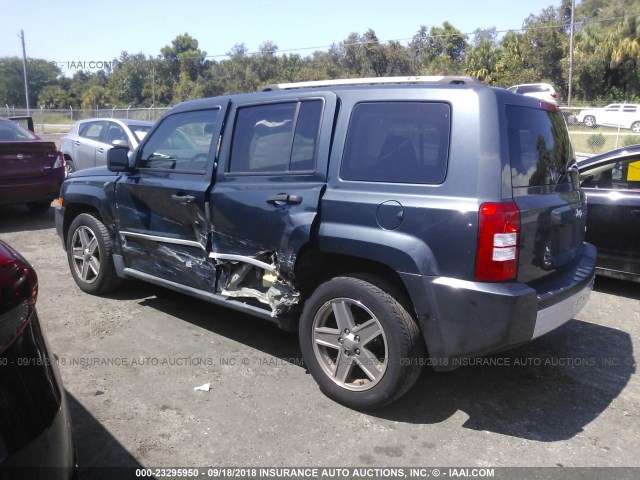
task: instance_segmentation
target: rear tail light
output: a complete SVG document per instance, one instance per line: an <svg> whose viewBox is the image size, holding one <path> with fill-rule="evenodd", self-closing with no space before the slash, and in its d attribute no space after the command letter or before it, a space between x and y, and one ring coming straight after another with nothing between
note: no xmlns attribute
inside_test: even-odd
<svg viewBox="0 0 640 480"><path fill-rule="evenodd" d="M57 155L56 160L53 166L53 168L60 168L65 167L65 162L64 155L60 152L58 152Z"/></svg>
<svg viewBox="0 0 640 480"><path fill-rule="evenodd" d="M539 105L542 110L550 111L553 112L560 111L559 107L558 106L548 102L541 100Z"/></svg>
<svg viewBox="0 0 640 480"><path fill-rule="evenodd" d="M20 334L27 324L35 308L38 288L37 274L25 259L12 249L0 243L0 355L4 352Z"/></svg>
<svg viewBox="0 0 640 480"><path fill-rule="evenodd" d="M516 204L512 202L505 203L485 203L481 205L479 210L478 241L475 278L479 281L496 282L516 279L518 259L520 226L520 213Z"/></svg>

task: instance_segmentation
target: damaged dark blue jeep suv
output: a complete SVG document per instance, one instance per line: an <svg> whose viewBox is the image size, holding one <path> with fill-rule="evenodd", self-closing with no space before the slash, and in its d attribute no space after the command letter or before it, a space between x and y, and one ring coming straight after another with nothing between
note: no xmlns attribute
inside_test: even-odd
<svg viewBox="0 0 640 480"><path fill-rule="evenodd" d="M411 388L425 363L443 371L457 367L459 359L494 352L532 340L569 321L588 301L594 276L595 248L584 242L586 210L566 126L556 106L498 88L490 88L469 77L390 78L337 80L274 85L261 92L188 101L170 109L133 153L118 145L109 152L108 166L73 173L63 184L55 224L65 247L72 276L81 289L94 295L112 291L126 278L138 279L274 321L284 329L297 330L306 365L326 396L357 409L377 408L396 400Z"/></svg>

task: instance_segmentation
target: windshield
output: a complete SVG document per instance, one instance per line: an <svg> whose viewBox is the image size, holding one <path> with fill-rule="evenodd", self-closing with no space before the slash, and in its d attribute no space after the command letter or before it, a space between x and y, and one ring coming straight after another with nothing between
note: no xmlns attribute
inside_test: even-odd
<svg viewBox="0 0 640 480"><path fill-rule="evenodd" d="M527 107L508 105L506 109L508 128L512 183L512 187L526 187L557 184L562 178L566 178L565 174L574 157L571 144L565 122L560 112Z"/></svg>

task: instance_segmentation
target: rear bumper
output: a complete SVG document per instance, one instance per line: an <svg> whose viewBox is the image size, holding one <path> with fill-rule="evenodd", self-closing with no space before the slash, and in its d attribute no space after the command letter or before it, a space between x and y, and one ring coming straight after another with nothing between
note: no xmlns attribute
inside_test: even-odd
<svg viewBox="0 0 640 480"><path fill-rule="evenodd" d="M451 370L461 365L454 359L479 356L504 350L529 341L551 331L572 319L587 302L592 288L595 271L596 248L589 244L584 244L581 255L563 274L535 287L520 283L502 283L496 284L465 281L449 278L401 274L415 306L430 357L430 364L437 370Z"/></svg>
<svg viewBox="0 0 640 480"><path fill-rule="evenodd" d="M64 179L64 169L62 169L61 175L54 171L45 176L4 181L0 185L0 205L13 205L41 201L51 201L58 197L61 185Z"/></svg>

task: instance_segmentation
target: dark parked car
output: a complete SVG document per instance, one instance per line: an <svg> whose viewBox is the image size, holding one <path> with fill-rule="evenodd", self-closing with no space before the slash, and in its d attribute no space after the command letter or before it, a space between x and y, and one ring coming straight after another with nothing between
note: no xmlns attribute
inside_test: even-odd
<svg viewBox="0 0 640 480"><path fill-rule="evenodd" d="M49 210L52 201L57 198L62 182L66 176L64 158L53 142L43 140L32 132L9 120L0 118L0 205L26 204L30 211L36 213L42 213Z"/></svg>
<svg viewBox="0 0 640 480"><path fill-rule="evenodd" d="M96 118L77 122L61 141L61 149L65 157L69 174L74 171L97 166L106 165L107 154L114 144L127 147L131 150L135 149L152 127L154 122L125 119Z"/></svg>
<svg viewBox="0 0 640 480"><path fill-rule="evenodd" d="M276 322L282 328L297 329L305 364L325 394L354 408L372 408L390 403L408 390L418 378L426 345L430 364L441 371L458 367L458 358L493 352L537 338L573 318L589 298L595 269L595 247L584 243L586 195L580 190L566 125L556 105L482 84L467 77L354 79L277 85L264 92L188 101L173 108L130 156L125 147L110 150L107 167L75 172L63 184L56 222L74 280L86 293L101 294L116 288L124 278L140 279ZM191 141L175 145L184 136Z"/></svg>
<svg viewBox="0 0 640 480"><path fill-rule="evenodd" d="M75 477L76 469L74 444L64 391L55 360L42 333L36 310L38 280L35 271L23 257L8 245L0 240L0 479L26 478L67 479Z"/></svg>
<svg viewBox="0 0 640 480"><path fill-rule="evenodd" d="M588 210L586 239L597 247L597 273L604 275L630 280L640 281L640 144L619 149L583 160L578 163L581 184L588 197Z"/></svg>

